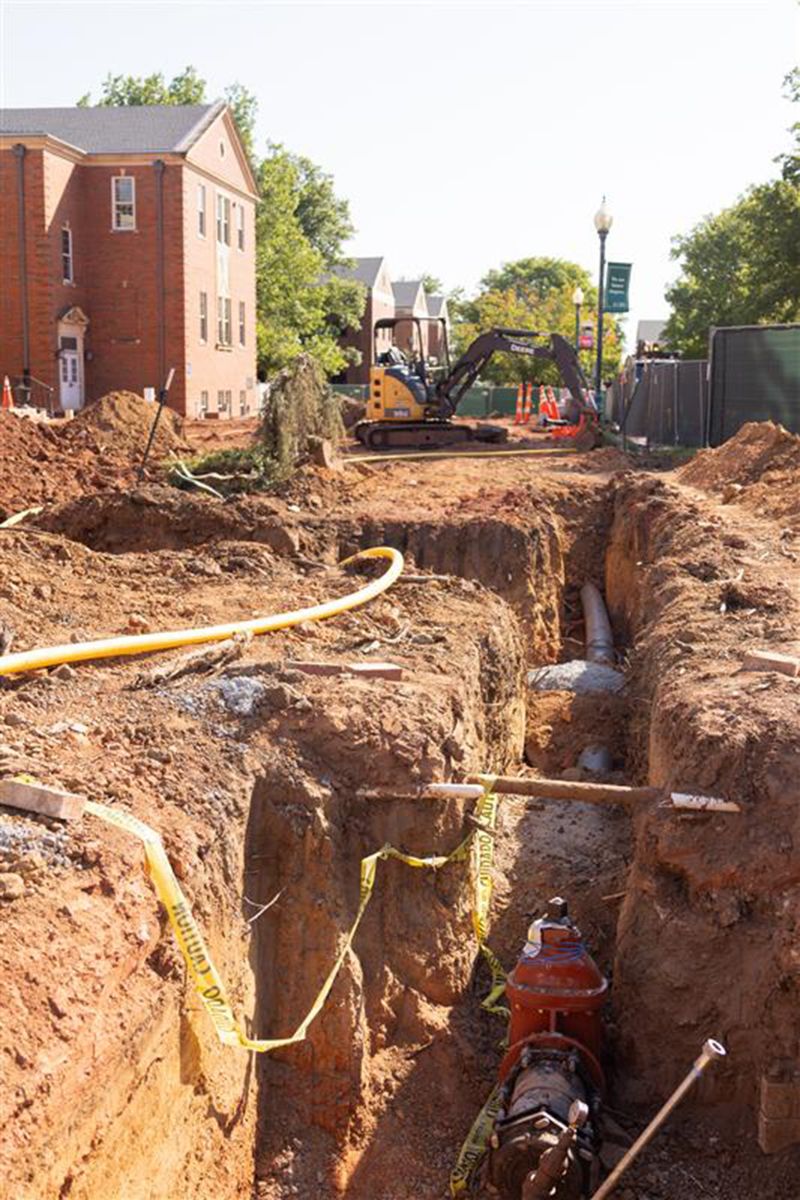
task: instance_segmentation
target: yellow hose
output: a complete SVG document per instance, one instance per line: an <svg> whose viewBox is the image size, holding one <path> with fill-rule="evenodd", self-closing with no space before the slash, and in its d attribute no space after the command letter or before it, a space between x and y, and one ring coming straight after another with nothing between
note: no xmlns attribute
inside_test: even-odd
<svg viewBox="0 0 800 1200"><path fill-rule="evenodd" d="M359 590L340 598L299 610L203 628L124 636L74 644L66 644L25 651L0 657L0 676L73 662L146 653L226 639L237 633L246 632L261 634L293 626L305 621L322 620L362 605L375 598L391 586L404 570L404 560L400 551L387 547L373 547L362 551L342 561L341 566L371 558L387 558L391 560L390 568L378 579Z"/></svg>
<svg viewBox="0 0 800 1200"><path fill-rule="evenodd" d="M576 447L553 447L529 448L495 451L482 450L478 451L424 451L408 453L343 456L342 461L345 465L353 463L366 463L396 461L422 461L431 459L478 458L509 457L542 454L555 455L577 453Z"/></svg>

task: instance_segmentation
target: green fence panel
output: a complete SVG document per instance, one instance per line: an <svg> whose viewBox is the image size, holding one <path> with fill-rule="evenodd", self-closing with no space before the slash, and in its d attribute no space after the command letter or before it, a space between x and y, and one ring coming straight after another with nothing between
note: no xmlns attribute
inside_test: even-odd
<svg viewBox="0 0 800 1200"><path fill-rule="evenodd" d="M487 414L496 413L506 416L513 416L516 410L517 392L517 387L491 387ZM538 392L534 397L535 405L538 400Z"/></svg>
<svg viewBox="0 0 800 1200"><path fill-rule="evenodd" d="M331 384L331 389L334 394L341 395L346 395L358 399L366 400L369 393L369 384L362 385L354 384Z"/></svg>

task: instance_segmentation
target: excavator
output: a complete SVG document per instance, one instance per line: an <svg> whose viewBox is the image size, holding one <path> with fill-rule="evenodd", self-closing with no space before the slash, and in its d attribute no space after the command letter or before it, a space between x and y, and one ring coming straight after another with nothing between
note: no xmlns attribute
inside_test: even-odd
<svg viewBox="0 0 800 1200"><path fill-rule="evenodd" d="M376 365L371 368L366 418L357 424L354 431L358 440L369 449L421 448L478 441L497 442L507 441L507 430L501 426L456 424L453 420L461 400L495 353L501 352L554 361L569 393L564 421L558 423L578 428L580 449L589 449L599 443L599 417L573 346L561 335L495 327L478 335L452 366L450 360L446 323L440 318L403 317L377 320L373 333L376 350ZM424 350L422 321L435 322L440 326L445 362L441 368L429 367ZM409 339L410 349L407 355L393 343L397 325L411 326L417 335ZM392 345L378 353L379 335L384 331L392 333Z"/></svg>

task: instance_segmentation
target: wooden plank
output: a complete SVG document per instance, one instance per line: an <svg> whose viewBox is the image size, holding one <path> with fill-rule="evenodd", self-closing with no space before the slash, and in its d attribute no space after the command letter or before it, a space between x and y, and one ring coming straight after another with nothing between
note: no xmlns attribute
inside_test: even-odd
<svg viewBox="0 0 800 1200"><path fill-rule="evenodd" d="M86 801L84 796L68 792L61 789L37 783L13 778L0 780L0 804L70 821L80 819L83 813Z"/></svg>

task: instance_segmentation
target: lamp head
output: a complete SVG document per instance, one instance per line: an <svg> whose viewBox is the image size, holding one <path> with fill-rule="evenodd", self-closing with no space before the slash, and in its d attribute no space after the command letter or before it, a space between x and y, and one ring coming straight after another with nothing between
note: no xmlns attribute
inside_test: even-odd
<svg viewBox="0 0 800 1200"><path fill-rule="evenodd" d="M613 223L613 217L607 205L606 198L607 197L603 196L602 202L594 217L594 223L598 234L603 235L608 233Z"/></svg>
<svg viewBox="0 0 800 1200"><path fill-rule="evenodd" d="M577 306L582 306L584 299L584 292L580 286L576 286L572 295L572 303Z"/></svg>

